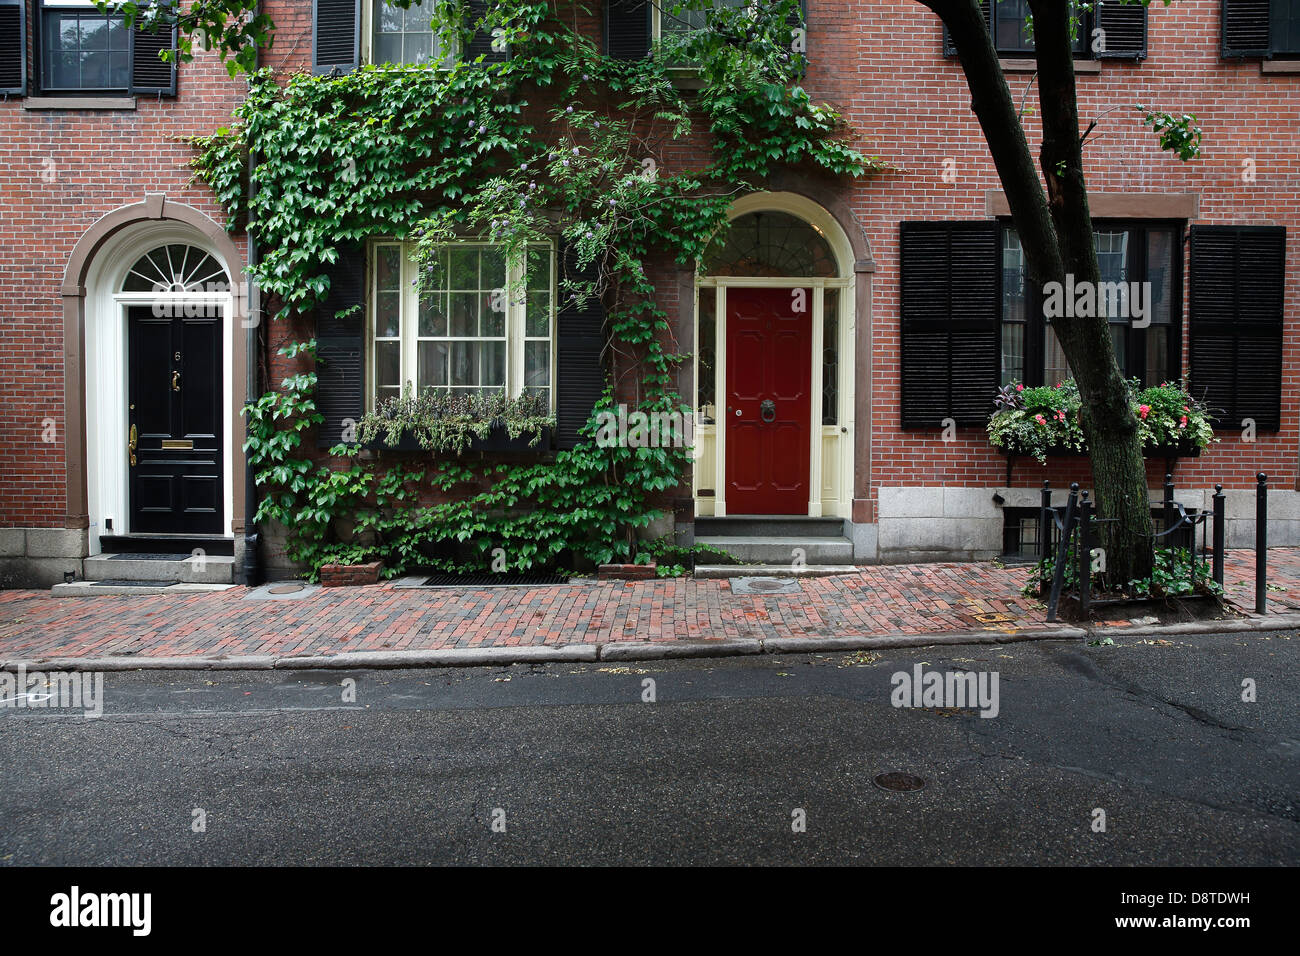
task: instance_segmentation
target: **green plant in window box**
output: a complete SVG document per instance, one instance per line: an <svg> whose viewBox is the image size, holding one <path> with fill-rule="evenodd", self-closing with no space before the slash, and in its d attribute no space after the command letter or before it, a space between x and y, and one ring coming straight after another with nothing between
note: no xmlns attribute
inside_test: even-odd
<svg viewBox="0 0 1300 956"><path fill-rule="evenodd" d="M995 408L987 427L990 443L1008 454L1031 456L1044 463L1051 454L1086 453L1087 449L1079 419L1081 403L1077 387L1071 379L1054 386L1030 387L1014 381L1000 389L994 400ZM1194 456L1214 441L1211 409L1191 395L1184 382L1166 383L1144 389L1136 379L1130 381L1130 401L1138 420L1144 453L1149 455Z"/></svg>
<svg viewBox="0 0 1300 956"><path fill-rule="evenodd" d="M358 424L357 435L362 444L378 443L391 447L399 446L404 436L413 437L422 449L431 453L463 453L474 439L485 441L494 430L501 429L514 441L529 434L531 447L537 447L545 431L555 427L556 419L550 412L547 396L527 393L511 399L499 391L458 393L442 389L427 388L416 393L409 382L403 387L402 394L380 402L374 411L366 413Z"/></svg>

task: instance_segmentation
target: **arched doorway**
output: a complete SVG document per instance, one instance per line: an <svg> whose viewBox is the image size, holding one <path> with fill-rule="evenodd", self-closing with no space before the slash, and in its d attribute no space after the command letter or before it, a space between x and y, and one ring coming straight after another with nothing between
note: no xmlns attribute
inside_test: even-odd
<svg viewBox="0 0 1300 956"><path fill-rule="evenodd" d="M770 514L851 517L853 490L853 253L845 232L821 206L793 193L764 193L739 199L729 214L730 224L705 254L696 278L697 461L694 478L695 514L717 516Z"/></svg>
<svg viewBox="0 0 1300 956"><path fill-rule="evenodd" d="M84 513L89 555L102 553L106 540L128 536L189 541L233 537L241 511L243 454L233 434L243 390L234 388L245 369L244 335L237 333L247 306L238 292L243 263L225 231L194 209L155 196L107 215L85 234L71 256L64 284L65 328L75 328L79 354L70 354L66 410L71 434L79 419L84 440L69 448L69 514Z"/></svg>

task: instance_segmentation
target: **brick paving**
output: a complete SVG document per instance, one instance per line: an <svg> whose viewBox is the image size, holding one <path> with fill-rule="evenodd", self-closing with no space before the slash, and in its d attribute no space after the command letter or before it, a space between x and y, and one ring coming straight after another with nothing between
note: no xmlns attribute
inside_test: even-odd
<svg viewBox="0 0 1300 956"><path fill-rule="evenodd" d="M285 657L359 651L414 650L643 641L722 641L746 638L910 635L979 630L1012 632L1045 625L1045 609L1037 599L1019 595L1029 570L977 563L863 567L853 574L800 580L800 593L755 596L734 594L728 581L677 579L643 582L589 582L543 588L400 589L390 585L329 589L295 600L248 600L245 587L206 593L55 598L42 591L0 591L0 660L136 655L143 657L275 655ZM1269 592L1271 615L1300 611L1300 549L1275 549L1269 553L1269 580L1282 590ZM1224 575L1229 600L1244 610L1253 609L1254 552L1231 551Z"/></svg>

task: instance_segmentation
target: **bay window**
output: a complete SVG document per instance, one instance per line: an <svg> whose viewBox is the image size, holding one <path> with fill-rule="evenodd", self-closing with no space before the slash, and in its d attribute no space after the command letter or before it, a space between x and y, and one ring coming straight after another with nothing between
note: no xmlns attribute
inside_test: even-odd
<svg viewBox="0 0 1300 956"><path fill-rule="evenodd" d="M423 289L417 288L417 267L408 244L382 241L373 247L371 277L371 376L374 403L400 395L405 384L417 390L433 388L459 393L500 392L512 397L525 393L552 396L554 305L554 257L548 245L530 247L526 261L508 261L502 248L484 243L458 243L443 248L432 278Z"/></svg>

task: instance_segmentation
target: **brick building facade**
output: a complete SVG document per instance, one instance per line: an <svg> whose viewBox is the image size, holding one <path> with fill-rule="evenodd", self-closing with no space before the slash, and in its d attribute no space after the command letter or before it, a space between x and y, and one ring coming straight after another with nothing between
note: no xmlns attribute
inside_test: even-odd
<svg viewBox="0 0 1300 956"><path fill-rule="evenodd" d="M682 370L681 393L697 398L702 448L678 525L772 512L772 498L754 497L736 437L729 457L724 419L739 370L762 362L737 350L728 379L728 331L779 291L807 288L814 325L791 333L808 366L780 457L798 463L779 511L833 524L857 562L987 557L1003 552L1013 508L1035 506L1042 480L1090 483L1086 457L1009 463L989 445L983 425L954 412L1009 377L1044 381L1057 371L1043 326L1009 330L1015 249L1004 200L957 61L947 54L941 23L918 2L809 0L807 89L842 112L865 148L893 168L851 183L789 171L735 205L732 251L694 272L661 265L653 275L682 349L698 356ZM226 126L246 87L208 53L178 68L173 89L137 84L129 41L114 89L70 90L52 75L40 25L70 6L0 1L0 44L17 23L26 46L16 74L12 54L0 66L0 145L6 168L0 187L0 381L9 414L0 438L0 577L9 584L58 582L145 525L131 471L132 398L168 386L135 382L131 366L154 361L131 350L133 323L148 323L127 286L156 249L185 247L212 258L238 294L248 247L186 165L194 152L181 140ZM1300 209L1300 62L1291 29L1300 17L1295 0L1178 0L1112 21L1107 57L1084 50L1077 60L1080 118L1099 122L1084 151L1094 218L1128 265L1159 276L1167 289L1168 321L1156 336L1120 330L1137 374L1208 382L1263 381L1248 410L1261 424L1248 441L1235 421L1202 456L1176 463L1180 501L1198 507L1217 481L1229 492L1230 545L1249 537L1255 473L1271 476L1273 543L1300 545L1300 399L1296 387L1296 223ZM235 293L217 303L208 335L208 371L176 360L166 397L176 415L190 381L206 382L217 408L211 443L173 451L211 455L205 484L177 478L170 506L198 514L184 542L220 536L237 566L244 527L244 474L239 417L248 358L243 299ZM1281 275L1257 279L1282 289L1276 348L1219 327L1202 326L1244 357L1225 366L1209 349L1193 355L1191 232L1206 225L1240 227L1283 255ZM997 282L995 313L977 341L946 337L946 357L903 317L904 224L934 224L928 234L948 236L968 223L993 252L978 268ZM267 0L278 36L261 63L281 72L344 69L420 41L418 28L380 29L365 2ZM612 49L632 57L664 27L658 12L634 1L612 0L587 27ZM1012 92L1032 108L1036 94L1018 0L1005 0L990 13ZM1131 105L1194 113L1206 135L1203 155L1187 164L1162 151ZM357 413L382 387L374 325L382 251L371 247L364 262L363 383ZM276 343L313 329L306 317L298 328L271 324L258 348L272 381L291 365L275 356ZM937 367L948 369L944 404L932 401L923 379ZM903 370L906 353L940 360ZM178 302L200 301L202 289L178 288ZM659 158L667 170L685 147L678 143ZM354 32L338 46L338 16ZM1150 462L1153 487L1169 464ZM549 387L567 388L561 362ZM1025 128L1036 151L1037 124L1030 115ZM188 343L190 325L169 326ZM172 467L159 449L158 474Z"/></svg>

